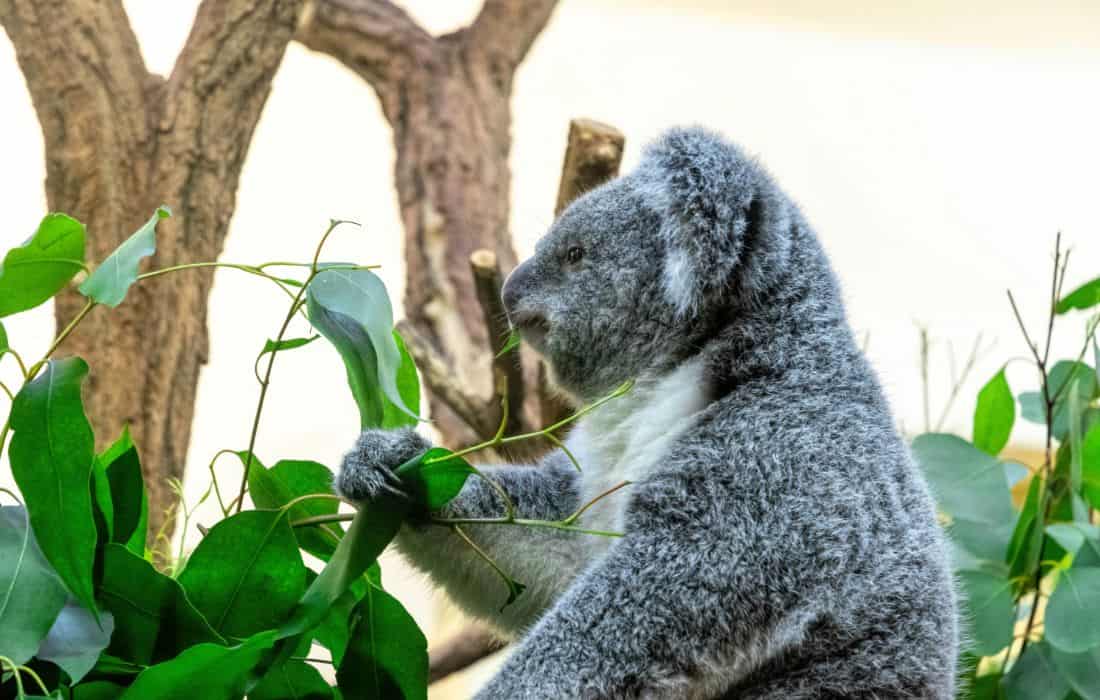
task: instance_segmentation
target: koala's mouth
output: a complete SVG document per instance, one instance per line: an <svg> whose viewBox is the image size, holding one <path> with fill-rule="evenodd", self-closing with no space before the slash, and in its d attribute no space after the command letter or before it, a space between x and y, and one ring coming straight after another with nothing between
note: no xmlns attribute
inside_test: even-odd
<svg viewBox="0 0 1100 700"><path fill-rule="evenodd" d="M550 323L544 315L536 312L520 312L509 316L512 325L520 334L525 341L539 348L550 331Z"/></svg>

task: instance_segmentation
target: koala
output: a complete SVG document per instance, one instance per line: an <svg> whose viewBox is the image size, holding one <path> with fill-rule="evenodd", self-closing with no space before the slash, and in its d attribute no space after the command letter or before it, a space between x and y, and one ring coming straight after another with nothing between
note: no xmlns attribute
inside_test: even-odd
<svg viewBox="0 0 1100 700"><path fill-rule="evenodd" d="M959 629L949 553L926 483L906 448L873 370L854 341L831 266L804 216L758 163L722 137L701 128L676 128L649 145L635 170L585 194L569 206L503 286L503 300L510 322L548 363L557 386L581 403L591 403L633 378L632 391L601 405L578 421L565 442L582 471L559 449L535 465L490 465L483 470L509 494L522 518L561 519L624 480L631 484L585 510L580 526L622 533L618 538L498 524L467 525L468 536L528 589L504 610L505 584L450 529L424 521L404 526L395 546L469 613L518 642L499 672L476 697L488 699L641 698L712 699L953 698ZM392 469L430 447L416 432L367 430L343 462L336 488L349 498L368 503L387 490L402 490ZM499 517L504 504L486 481L473 477L439 515L451 518Z"/></svg>

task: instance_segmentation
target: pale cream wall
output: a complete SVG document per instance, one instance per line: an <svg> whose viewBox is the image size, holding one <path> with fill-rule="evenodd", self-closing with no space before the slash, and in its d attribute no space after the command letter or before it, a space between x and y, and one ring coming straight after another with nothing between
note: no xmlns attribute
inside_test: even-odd
<svg viewBox="0 0 1100 700"><path fill-rule="evenodd" d="M1029 319L1038 326L1047 280L1046 265L1055 230L1073 245L1070 285L1100 273L1100 208L1097 193L1100 152L1100 5L1080 1L879 3L746 0L740 3L565 0L518 75L515 94L513 230L522 255L550 223L568 118L585 115L615 124L628 135L626 167L637 161L639 145L668 125L697 122L725 131L765 161L814 221L843 281L853 325L870 336L870 354L905 426L920 428L916 321L962 349L980 329L999 343L980 368L981 379L993 372L997 359L1023 353L1002 290L1013 286ZM366 85L331 60L291 45L251 147L223 260L304 259L329 216L361 220L365 228L337 234L329 248L331 258L375 261L397 301L403 292L400 234L391 176L393 150L374 95ZM257 388L250 369L253 356L283 314L283 298L254 279L219 271L210 305L211 358L202 378L189 462L191 498L204 489L206 460L219 447L244 447ZM356 422L337 357L320 343L280 360L257 449L262 458L310 457L334 466L355 435ZM22 241L43 213L41 135L9 43L0 38L0 251ZM187 30L196 2L132 0L127 7L152 69L167 72ZM51 310L45 307L5 323L13 344L30 357L43 351L52 330ZM465 22L479 3L420 0L411 9L434 32ZM431 623L433 603L419 579L391 565L387 580L425 626ZM949 426L967 433L975 382L952 415ZM1055 344L1064 355L1075 351L1081 322L1072 321ZM1033 380L1029 371L1017 364L1009 376L1020 390ZM0 378L13 382L13 368L4 362ZM0 483L11 483L6 464L0 466Z"/></svg>

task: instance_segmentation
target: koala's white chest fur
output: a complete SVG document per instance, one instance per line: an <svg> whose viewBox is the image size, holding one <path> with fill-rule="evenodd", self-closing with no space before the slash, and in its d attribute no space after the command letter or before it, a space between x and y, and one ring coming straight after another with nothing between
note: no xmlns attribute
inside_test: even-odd
<svg viewBox="0 0 1100 700"><path fill-rule="evenodd" d="M683 431L689 427L708 402L701 360L692 360L661 377L640 380L628 394L605 404L587 416L567 439L566 445L574 454L583 469L581 480L582 503L586 503L600 494L624 481L637 482L649 473ZM585 513L578 524L585 528L621 531L629 486L599 502Z"/></svg>

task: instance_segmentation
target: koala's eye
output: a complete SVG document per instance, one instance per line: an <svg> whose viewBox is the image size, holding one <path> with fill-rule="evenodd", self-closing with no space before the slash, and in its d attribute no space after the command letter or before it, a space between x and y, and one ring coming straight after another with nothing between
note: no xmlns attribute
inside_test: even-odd
<svg viewBox="0 0 1100 700"><path fill-rule="evenodd" d="M574 246L568 249L566 256L567 261L571 264L575 264L581 261L584 255L584 249L579 246Z"/></svg>

